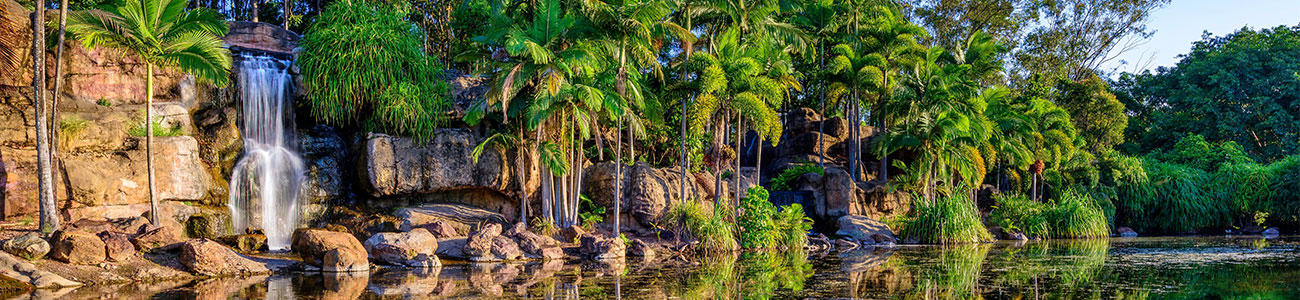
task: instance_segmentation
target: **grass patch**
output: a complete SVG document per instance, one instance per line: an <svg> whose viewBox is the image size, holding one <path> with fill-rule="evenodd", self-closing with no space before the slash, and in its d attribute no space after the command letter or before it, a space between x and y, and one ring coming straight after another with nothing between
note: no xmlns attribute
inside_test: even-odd
<svg viewBox="0 0 1300 300"><path fill-rule="evenodd" d="M972 243L991 241L992 237L983 224L978 211L972 202L967 199L964 194L959 194L943 197L930 201L916 195L914 211L916 215L915 219L905 221L900 232L906 239L914 239L922 243L941 244Z"/></svg>
<svg viewBox="0 0 1300 300"><path fill-rule="evenodd" d="M163 137L182 136L184 133L180 126L171 126L173 127L163 126L159 120L153 120L152 123L153 136L158 137ZM130 128L128 128L127 135L135 137L144 137L148 134L143 120L136 120Z"/></svg>
<svg viewBox="0 0 1300 300"><path fill-rule="evenodd" d="M728 252L736 250L738 246L735 237L732 223L728 222L732 208L724 204L718 204L715 209L710 209L699 202L691 201L686 201L672 208L664 217L665 228L670 229L679 234L700 241L700 251L709 253Z"/></svg>
<svg viewBox="0 0 1300 300"><path fill-rule="evenodd" d="M59 121L59 128L60 132L59 136L60 142L63 148L67 148L71 141L76 140L85 129L89 127L90 122L74 115L63 118Z"/></svg>
<svg viewBox="0 0 1300 300"><path fill-rule="evenodd" d="M1109 229L1106 217L1102 210L1090 196L1074 190L1067 190L1060 198L1056 199L1050 210L1046 211L1046 219L1049 223L1053 238L1096 238L1109 236Z"/></svg>

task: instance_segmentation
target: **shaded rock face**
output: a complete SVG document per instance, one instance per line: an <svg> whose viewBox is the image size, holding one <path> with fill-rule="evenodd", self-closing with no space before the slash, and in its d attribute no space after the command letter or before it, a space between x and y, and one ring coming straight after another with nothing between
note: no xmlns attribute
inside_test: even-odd
<svg viewBox="0 0 1300 300"><path fill-rule="evenodd" d="M506 160L500 150L490 149L483 152L477 163L467 158L472 157L473 148L481 142L479 137L468 129L439 129L432 139L425 143L418 143L412 139L372 133L364 135L359 142L360 154L358 176L365 191L373 197L388 200L414 200L421 203L457 203L475 206L500 214L511 220L517 219L518 203L505 196L518 194L519 189L513 159ZM530 195L536 195L536 184L529 184Z"/></svg>
<svg viewBox="0 0 1300 300"><path fill-rule="evenodd" d="M417 228L407 232L388 232L375 234L365 241L364 245L371 257L375 260L385 264L417 268L430 268L442 266L436 255L438 244L437 238L427 230L422 228Z"/></svg>
<svg viewBox="0 0 1300 300"><path fill-rule="evenodd" d="M30 260L34 260L42 258L51 250L51 245L36 232L30 232L25 234L17 236L0 243L0 248L9 253L22 258Z"/></svg>
<svg viewBox="0 0 1300 300"><path fill-rule="evenodd" d="M350 168L343 167L352 165L347 146L344 140L334 128L324 125L318 125L308 130L300 131L299 140L300 153L306 165L305 179L299 192L300 202L306 205L305 211L322 210L321 206L331 203L337 203L344 199L351 190L351 184L345 179ZM303 222L309 222L315 221L315 214L304 214Z"/></svg>
<svg viewBox="0 0 1300 300"><path fill-rule="evenodd" d="M195 273L208 276L262 273L269 273L268 268L264 265L248 259L219 243L209 239L194 239L181 244L180 262Z"/></svg>
<svg viewBox="0 0 1300 300"><path fill-rule="evenodd" d="M105 249L106 245L100 238L93 234L77 230L57 231L52 239L52 248L51 257L64 262L73 264L94 265L105 261L107 258Z"/></svg>
<svg viewBox="0 0 1300 300"><path fill-rule="evenodd" d="M229 31L223 39L229 46L285 54L291 54L298 45L300 35L270 23L235 21L228 22Z"/></svg>
<svg viewBox="0 0 1300 300"><path fill-rule="evenodd" d="M306 263L327 272L367 272L369 268L366 249L354 236L346 233L329 231L320 229L301 229L295 232L291 249Z"/></svg>
<svg viewBox="0 0 1300 300"><path fill-rule="evenodd" d="M261 234L245 234L241 235L224 236L217 240L229 246L234 250L243 253L250 253L260 251L266 248L266 236Z"/></svg>
<svg viewBox="0 0 1300 300"><path fill-rule="evenodd" d="M624 167L624 176L622 184L622 199L620 216L626 221L621 224L630 229L649 229L672 205L683 202L680 192L681 177L679 168L670 168L656 169L645 163L639 163L633 166ZM614 188L617 181L615 174L617 164L604 162L587 167L584 174L583 193L591 198L596 205L612 208L618 191ZM711 199L712 182L710 177L707 190L695 175L688 174L686 185L687 199ZM607 222L613 222L611 217Z"/></svg>

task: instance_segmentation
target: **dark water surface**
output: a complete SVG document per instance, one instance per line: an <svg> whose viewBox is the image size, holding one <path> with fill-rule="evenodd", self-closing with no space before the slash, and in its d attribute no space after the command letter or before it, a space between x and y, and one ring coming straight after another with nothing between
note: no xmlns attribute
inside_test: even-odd
<svg viewBox="0 0 1300 300"><path fill-rule="evenodd" d="M458 264L423 272L383 270L360 276L284 275L146 285L90 287L64 291L41 291L35 298L77 299L90 298L121 299L416 299L443 298L496 299L819 299L831 298L918 299L1300 299L1300 236L1265 239L1257 237L1155 237L1151 238L1115 238L1108 240L1070 240L954 246L900 246L892 248L871 248L841 253L750 253L714 257L641 259L632 257L622 262L562 261L503 264Z"/></svg>

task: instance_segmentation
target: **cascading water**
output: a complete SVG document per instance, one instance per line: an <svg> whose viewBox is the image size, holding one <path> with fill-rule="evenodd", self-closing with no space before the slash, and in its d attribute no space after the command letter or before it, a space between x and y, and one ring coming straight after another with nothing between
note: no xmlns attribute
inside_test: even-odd
<svg viewBox="0 0 1300 300"><path fill-rule="evenodd" d="M261 228L266 236L269 250L280 251L289 249L292 232L297 226L299 216L298 193L304 174L304 164L297 153L297 140L294 134L292 106L292 80L287 71L288 62L271 57L241 55L237 85L243 110L242 131L244 143L244 154L232 172L228 205L232 212L233 226L237 233L243 233L250 228Z"/></svg>

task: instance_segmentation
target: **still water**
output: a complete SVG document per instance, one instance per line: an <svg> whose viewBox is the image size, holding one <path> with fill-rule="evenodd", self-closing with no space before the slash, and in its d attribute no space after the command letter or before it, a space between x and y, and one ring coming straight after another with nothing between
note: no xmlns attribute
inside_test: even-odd
<svg viewBox="0 0 1300 300"><path fill-rule="evenodd" d="M837 298L906 299L1300 299L1300 237L1265 239L1257 237L1156 237L1101 240L1069 240L953 246L902 246L891 248L871 248L839 253L754 253L685 259L663 255L652 261L630 258L623 262L559 261L511 264L449 265L437 270L418 272L391 270L359 276L284 275L165 284L89 287L64 291L43 291L34 298L81 299L85 298L154 299L419 299L434 298L513 299L816 299Z"/></svg>

